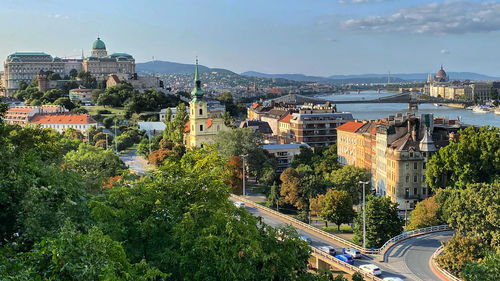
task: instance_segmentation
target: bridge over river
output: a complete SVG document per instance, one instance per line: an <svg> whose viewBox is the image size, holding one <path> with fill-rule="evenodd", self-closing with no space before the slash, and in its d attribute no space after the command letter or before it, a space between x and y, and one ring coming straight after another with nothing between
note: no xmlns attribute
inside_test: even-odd
<svg viewBox="0 0 500 281"><path fill-rule="evenodd" d="M408 109L417 109L419 104L428 104L432 103L441 104L461 104L465 106L473 105L473 102L468 100L454 100L424 96L420 95L420 98L414 96L408 93L404 93L402 94L397 94L390 96L383 97L375 99L339 100L340 101L320 99L322 98L311 97L295 94L290 94L270 100L270 101L287 103L292 104L306 104L304 103L322 104L329 102L333 104L356 104L379 103L408 103Z"/></svg>

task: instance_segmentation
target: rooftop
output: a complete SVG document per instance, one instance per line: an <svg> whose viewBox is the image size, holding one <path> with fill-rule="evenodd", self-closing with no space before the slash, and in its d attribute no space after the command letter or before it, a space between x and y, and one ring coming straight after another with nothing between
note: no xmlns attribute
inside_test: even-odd
<svg viewBox="0 0 500 281"><path fill-rule="evenodd" d="M337 127L337 131L343 131L350 132L354 133L355 132L365 124L365 123L357 121L349 121Z"/></svg>
<svg viewBox="0 0 500 281"><path fill-rule="evenodd" d="M35 124L95 124L98 122L89 115L87 114L80 114L58 113L55 114L39 114L34 116L30 121L30 123Z"/></svg>

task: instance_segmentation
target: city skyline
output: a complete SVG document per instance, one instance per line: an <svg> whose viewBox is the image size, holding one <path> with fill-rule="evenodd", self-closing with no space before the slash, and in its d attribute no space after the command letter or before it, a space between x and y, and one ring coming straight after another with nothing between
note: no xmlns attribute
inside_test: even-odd
<svg viewBox="0 0 500 281"><path fill-rule="evenodd" d="M132 54L139 63L153 59L185 63L193 63L195 56L200 56L204 65L229 69L237 72L254 71L269 73L296 73L325 76L340 74L435 72L436 66L445 64L447 71L467 71L496 76L500 75L494 62L500 59L500 54L494 51L499 40L500 20L495 16L500 10L500 2L464 1L412 1L352 0L284 1L241 3L237 1L191 1L149 1L148 5L138 6L129 1L107 2L88 1L84 6L58 1L6 1L0 15L1 22L6 26L0 33L5 40L0 49L0 55L6 57L15 51L42 51L59 57L79 57L83 48L85 55L90 55L91 42L98 36L102 38L110 52L124 52Z"/></svg>

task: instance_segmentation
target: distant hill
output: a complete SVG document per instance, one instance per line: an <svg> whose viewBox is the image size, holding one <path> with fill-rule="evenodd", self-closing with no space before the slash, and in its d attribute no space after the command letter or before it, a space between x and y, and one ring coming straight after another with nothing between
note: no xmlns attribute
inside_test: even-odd
<svg viewBox="0 0 500 281"><path fill-rule="evenodd" d="M387 82L387 77L382 75L378 76L370 76L366 77L353 75L352 77L344 76L339 76L339 78L329 77L313 76L309 76L301 74L269 74L252 71L242 72L241 75L264 78L279 78L291 80L295 81L308 82L328 83L333 84L358 83L382 83ZM394 77L394 80L391 76L391 82L404 82L406 81L400 78Z"/></svg>
<svg viewBox="0 0 500 281"><path fill-rule="evenodd" d="M136 63L136 71L140 73L141 72L152 73L175 74L190 74L194 73L195 69L195 64L186 64L173 62L163 61L148 61L150 62ZM233 74L235 73L227 69L215 68L210 68L199 64L199 71L202 73L208 72L229 73Z"/></svg>

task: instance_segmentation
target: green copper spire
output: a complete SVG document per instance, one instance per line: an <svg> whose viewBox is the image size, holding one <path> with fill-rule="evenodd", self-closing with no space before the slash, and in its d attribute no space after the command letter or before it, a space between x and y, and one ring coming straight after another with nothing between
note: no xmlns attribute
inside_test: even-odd
<svg viewBox="0 0 500 281"><path fill-rule="evenodd" d="M201 82L199 76L198 63L198 59L196 59L196 64L194 82L194 87L191 93L192 98L193 96L193 101L196 101L197 99L201 100L203 98L204 92L201 88Z"/></svg>

